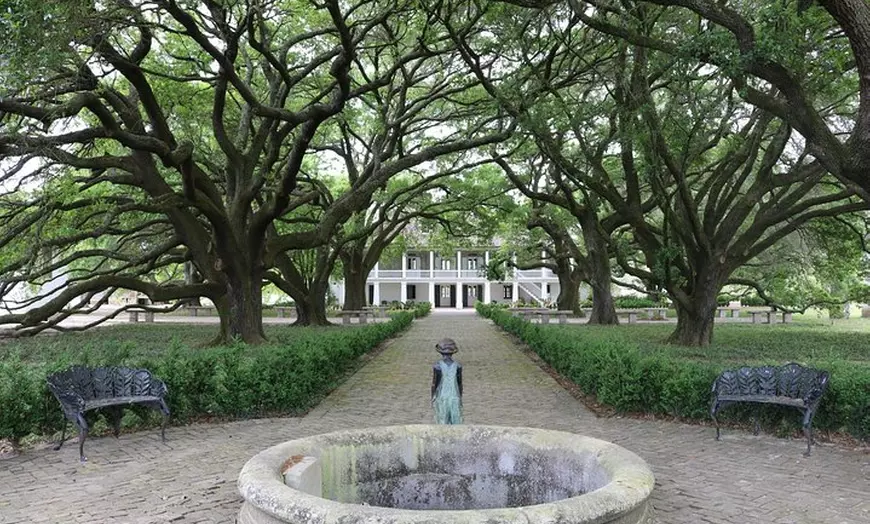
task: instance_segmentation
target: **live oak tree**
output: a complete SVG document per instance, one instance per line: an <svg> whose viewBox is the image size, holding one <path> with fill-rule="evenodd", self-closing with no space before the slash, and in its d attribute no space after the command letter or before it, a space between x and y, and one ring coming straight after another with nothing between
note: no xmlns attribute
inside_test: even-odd
<svg viewBox="0 0 870 524"><path fill-rule="evenodd" d="M821 217L836 216L866 209L867 205L826 173L825 168L792 138L792 127L772 115L742 103L733 94L732 85L708 74L702 67L652 59L642 47L631 50L630 74L622 80L623 87L614 91L614 104L628 110L616 123L622 136L634 136L630 151L624 141L617 178L650 180L649 191L656 198L658 213L631 213L630 191L624 196L613 190L603 193L613 207L629 213L631 233L642 254L642 264L623 263L624 270L646 281L658 282L668 293L677 310L679 324L669 340L684 345L706 345L710 343L717 296L724 285L734 281L734 272L810 221ZM597 169L608 169L602 160Z"/></svg>
<svg viewBox="0 0 870 524"><path fill-rule="evenodd" d="M730 293L754 294L778 310L802 313L813 307L827 307L833 316L842 312L844 304L851 302L865 302L868 294L868 287L865 282L869 270L867 258L867 217L857 213L833 217L825 217L811 221L753 260L739 268L731 280Z"/></svg>
<svg viewBox="0 0 870 524"><path fill-rule="evenodd" d="M471 204L465 191L470 186L463 181L476 175L463 173L489 160L473 153L477 148L496 143L510 136L512 127L492 104L474 77L466 74L452 42L424 11L408 11L402 16L385 21L371 32L379 43L359 50L351 76L363 82L370 78L383 79L379 84L355 97L339 116L322 128L320 137L312 143L312 149L322 157L333 160L323 168L339 172L346 183L342 188L322 186L321 204L340 201L340 191L350 194L355 202L355 212L331 231L329 245L334 254L316 259L330 266L317 268L322 285L315 293L320 293L336 262L340 259L346 291L344 308L360 309L364 306L367 276L384 251L409 224L426 219L439 220L444 214L484 203ZM277 253L278 268L286 281L283 285L272 272L270 279L280 287L292 290L291 280L298 285L302 282L287 264L291 261ZM292 294L298 306L308 303L319 304L317 297L302 298ZM325 311L306 314L315 323L325 323ZM360 191L360 187L372 180L379 181L375 191Z"/></svg>
<svg viewBox="0 0 870 524"><path fill-rule="evenodd" d="M379 75L387 80L384 85L357 98L333 124L331 138L317 145L317 150L335 155L352 185L368 178L386 180L377 191L360 198L359 210L342 225L341 235L345 238L339 250L346 292L345 309L359 309L366 304L366 279L383 252L409 224L427 219L438 220L445 214L470 207L467 198L457 198L463 184L463 177L475 177L462 173L488 160L475 154L476 149L503 141L512 133L513 127L480 87L478 81L466 72L451 40L438 25L431 23L431 15L422 12L382 26L391 37L390 44L362 52L359 61L367 65L361 73ZM403 64L388 76L379 72L394 62L407 48L419 45L421 32L425 37L427 54Z"/></svg>
<svg viewBox="0 0 870 524"><path fill-rule="evenodd" d="M100 216L111 223L120 213L146 212L170 227L141 254L143 262L77 282L26 315L1 317L0 322L39 326L77 297L118 287L138 291L157 301L206 296L215 303L221 318L220 339L236 337L252 343L262 339L261 292L269 254L320 246L386 178L368 178L337 199L310 229L273 235L275 219L314 202L319 193L299 175L320 126L343 110L348 101L388 83L388 78L406 62L429 53L423 40L382 68L383 76L350 77L358 49L369 45L370 33L391 18L406 15L409 4L363 0L352 4L279 1L248 3L119 0L99 3L79 1L74 8L51 13L54 36L69 35L38 68L23 70L5 53L0 58L4 87L0 97L0 157L19 166L40 165L39 176L24 175L20 180L57 181L85 194L87 188L115 187L116 198L100 200ZM6 208L34 246L44 243L43 231L32 228L39 216L59 217L90 202L67 197L61 204L44 194L28 199L28 205ZM193 285L148 283L141 278L143 266L166 263L166 257L193 262L204 283ZM31 26L4 13L4 24L14 32L3 37L21 45L20 33ZM23 2L36 22L45 24L45 11L34 2ZM40 50L17 45L14 53L37 58ZM39 250L42 256L52 257L59 250ZM15 174L6 176L6 185L18 183Z"/></svg>
<svg viewBox="0 0 870 524"><path fill-rule="evenodd" d="M797 0L793 2L751 2L729 3L701 0L655 0L617 3L606 0L569 0L565 2L549 0L505 0L510 3L535 8L569 5L579 20L590 27L631 44L710 66L714 73L730 80L743 100L779 118L806 140L808 152L828 172L860 193L863 198L870 199L870 4L863 0ZM831 105L841 105L845 99L849 106L832 117Z"/></svg>
<svg viewBox="0 0 870 524"><path fill-rule="evenodd" d="M538 84L551 86L545 93L553 108L536 104L546 125L537 127L527 115L523 120L544 153L591 195L603 202L630 232L641 254L640 263L624 263L625 269L643 281L666 289L678 311L678 327L670 340L684 345L706 345L710 341L716 296L735 270L808 221L819 216L832 216L865 208L853 198L852 186L844 187L825 175L829 167L818 159L813 144L793 142L791 121L765 109L752 112L737 101L753 88L735 80L730 71L700 65L682 54L651 46L637 35L654 40L675 29L691 31L692 21L641 7L626 11L586 10L578 3L572 5L575 18L564 17L564 7L555 6L548 16L569 22L546 26L602 30L601 19L620 20L635 47L617 46L620 51L595 67L597 79L593 88L585 90L592 100L577 99L576 92L584 76L568 75L568 86L551 82L562 62L559 47L572 40L564 34L544 60L526 60ZM821 113L833 119L849 109L848 91L840 81L834 89L807 89L806 96L825 104ZM571 143L546 132L558 128L558 116L575 113L581 118L570 118ZM466 62L483 77L491 63L468 45ZM604 54L581 52L588 40L574 38L576 61L594 61ZM582 118L583 108L594 102L599 118ZM494 95L509 104L518 97L504 89ZM581 150L586 162L578 162L564 152ZM617 26L605 28L618 37ZM831 91L839 94L830 101Z"/></svg>
<svg viewBox="0 0 870 524"><path fill-rule="evenodd" d="M589 261L575 239L583 234L572 230L579 229L576 219L562 209L555 206L544 204L538 201L534 205L526 221L526 226L530 229L541 229L549 240L541 245L547 256L537 264L530 264L521 268L543 267L549 269L557 276L559 283L559 292L556 298L556 305L559 310L580 313L580 286L588 280ZM601 323L602 315L593 309L593 315L589 318L589 323ZM599 308L601 304L601 297L599 297Z"/></svg>

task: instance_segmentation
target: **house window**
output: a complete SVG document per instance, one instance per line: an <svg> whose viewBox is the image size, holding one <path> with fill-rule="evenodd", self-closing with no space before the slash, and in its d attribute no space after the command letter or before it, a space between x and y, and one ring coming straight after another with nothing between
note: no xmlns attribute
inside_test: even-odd
<svg viewBox="0 0 870 524"><path fill-rule="evenodd" d="M546 284L546 293L549 295L551 292L551 284Z"/></svg>
<svg viewBox="0 0 870 524"><path fill-rule="evenodd" d="M478 269L478 259L476 258L471 258L467 259L467 269L471 270L475 270Z"/></svg>
<svg viewBox="0 0 870 524"><path fill-rule="evenodd" d="M414 270L420 269L419 268L419 258L415 257L409 257L407 260L407 269Z"/></svg>
<svg viewBox="0 0 870 524"><path fill-rule="evenodd" d="M451 262L453 261L450 259L442 259L441 262L441 269L444 270L450 270L452 265Z"/></svg>
<svg viewBox="0 0 870 524"><path fill-rule="evenodd" d="M513 286L511 285L506 285L504 286L503 287L504 291L503 298L505 299L512 300L513 298Z"/></svg>
<svg viewBox="0 0 870 524"><path fill-rule="evenodd" d="M451 288L448 286L442 286L441 289L441 298L444 299L450 299L451 297Z"/></svg>
<svg viewBox="0 0 870 524"><path fill-rule="evenodd" d="M408 284L407 287L406 294L406 298L409 300L416 300L416 285L412 284Z"/></svg>

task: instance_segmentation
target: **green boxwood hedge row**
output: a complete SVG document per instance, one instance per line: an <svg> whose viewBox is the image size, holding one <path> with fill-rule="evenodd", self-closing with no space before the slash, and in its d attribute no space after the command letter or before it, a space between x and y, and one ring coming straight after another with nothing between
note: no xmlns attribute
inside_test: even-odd
<svg viewBox="0 0 870 524"><path fill-rule="evenodd" d="M723 364L676 358L672 355L644 353L625 341L583 337L583 330L533 324L512 316L502 308L477 303L477 311L523 341L554 369L577 384L587 394L592 395L601 403L622 412L637 412L671 415L688 419L709 420L712 383L720 372L728 366ZM802 364L828 370L832 377L814 422L814 428L846 432L860 439L870 438L870 368L844 360L816 360ZM790 432L800 425L794 409L774 406L760 409L760 418L763 424ZM757 408L744 404L723 411L726 420L746 422Z"/></svg>
<svg viewBox="0 0 870 524"><path fill-rule="evenodd" d="M317 403L355 363L356 359L386 339L407 328L415 317L425 315L429 311L422 306L413 310L392 313L390 322L370 324L358 327L309 330L301 328L290 338L253 347L241 344L195 349L178 343L159 354L132 351L79 354L69 350L47 362L24 360L14 354L0 360L0 438L15 441L32 434L45 435L58 431L63 423L60 407L46 387L46 376L73 364L92 365L122 365L145 368L166 382L169 389L168 401L174 423L182 423L201 417L250 417L303 412ZM143 424L139 416L149 417L149 410L134 410L132 425Z"/></svg>

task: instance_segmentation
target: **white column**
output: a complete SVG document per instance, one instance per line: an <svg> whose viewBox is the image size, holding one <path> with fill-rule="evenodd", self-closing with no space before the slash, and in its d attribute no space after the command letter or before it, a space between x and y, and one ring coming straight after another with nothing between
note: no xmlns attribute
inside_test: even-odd
<svg viewBox="0 0 870 524"><path fill-rule="evenodd" d="M435 285L434 281L430 281L428 284L428 291L429 301L432 307L434 308L435 304Z"/></svg>
<svg viewBox="0 0 870 524"><path fill-rule="evenodd" d="M547 288L547 283L542 281L541 284L540 298L544 300L548 299Z"/></svg>
<svg viewBox="0 0 870 524"><path fill-rule="evenodd" d="M461 278L462 275L461 270L462 272L461 257L461 251L457 249L457 278Z"/></svg>
<svg viewBox="0 0 870 524"><path fill-rule="evenodd" d="M380 305L380 285L379 281L374 283L373 304L374 306Z"/></svg>
<svg viewBox="0 0 870 524"><path fill-rule="evenodd" d="M488 249L486 252L485 250L485 258L484 263L486 267L488 267L490 260L490 253Z"/></svg>
<svg viewBox="0 0 870 524"><path fill-rule="evenodd" d="M435 255L434 251L430 251L429 259L429 263L430 271L429 276L430 278L434 278L434 265ZM434 296L432 300L434 306ZM431 293L430 296L431 298Z"/></svg>
<svg viewBox="0 0 870 524"><path fill-rule="evenodd" d="M456 309L463 309L463 301L465 295L463 289L463 282L457 282L456 285L457 298L456 303Z"/></svg>
<svg viewBox="0 0 870 524"><path fill-rule="evenodd" d="M515 280L512 285L512 302L516 302L519 298L518 292L519 292L518 284Z"/></svg>
<svg viewBox="0 0 870 524"><path fill-rule="evenodd" d="M407 285L406 281L401 283L400 292L400 301L403 303L407 302Z"/></svg>
<svg viewBox="0 0 870 524"><path fill-rule="evenodd" d="M373 269L373 278L377 279L378 277L379 279L379 262L376 262Z"/></svg>
<svg viewBox="0 0 870 524"><path fill-rule="evenodd" d="M485 304L490 304L492 300L491 295L491 283L488 281L484 281L483 287L484 291L484 295L482 299Z"/></svg>
<svg viewBox="0 0 870 524"><path fill-rule="evenodd" d="M542 278L546 278L547 274L546 273L546 268L542 267L540 271L541 272L541 276ZM541 255L541 260L544 261L546 260L546 252L542 250ZM545 289L542 285L542 290L545 290Z"/></svg>
<svg viewBox="0 0 870 524"><path fill-rule="evenodd" d="M403 252L402 255L402 268L401 266L402 274L402 278L404 281L407 277L407 268L408 262L407 253Z"/></svg>

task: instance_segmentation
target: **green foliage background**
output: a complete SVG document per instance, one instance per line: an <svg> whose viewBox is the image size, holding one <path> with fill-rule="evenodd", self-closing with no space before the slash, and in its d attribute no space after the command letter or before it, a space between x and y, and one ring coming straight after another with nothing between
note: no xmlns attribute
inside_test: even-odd
<svg viewBox="0 0 870 524"><path fill-rule="evenodd" d="M118 365L146 368L167 384L172 423L183 423L202 418L243 418L304 412L318 403L355 364L357 358L409 326L414 318L429 313L427 303L414 310L393 313L389 322L349 328L275 328L268 343L256 346L239 343L220 347L198 348L192 344L203 339L203 330L209 326L186 326L185 331L174 326L121 326L82 334L41 337L3 344L0 351L0 439L18 440L29 435L49 435L61 429L64 420L59 406L46 387L46 376L74 364L93 366ZM124 418L124 426L147 425L158 421L148 409L135 409ZM178 332L184 332L184 338L173 337ZM96 420L97 414L88 414Z"/></svg>
<svg viewBox="0 0 870 524"><path fill-rule="evenodd" d="M686 419L709 420L712 382L722 370L741 366L766 364L779 365L792 361L830 371L831 379L814 422L814 428L848 433L860 439L870 439L870 355L866 353L865 333L838 333L830 329L787 327L788 331L754 326L719 326L714 344L703 349L660 344L669 332L670 326L634 326L627 328L584 326L546 326L530 323L512 316L502 308L477 303L477 311L507 331L517 336L550 365L600 402L622 412L638 412L670 415ZM800 416L793 408L775 407L757 409L749 405L740 405L723 411L721 419L745 424L753 413L757 413L764 427L788 435L800 428Z"/></svg>

